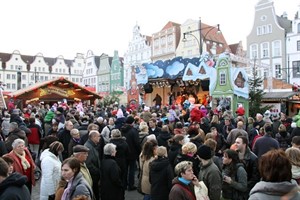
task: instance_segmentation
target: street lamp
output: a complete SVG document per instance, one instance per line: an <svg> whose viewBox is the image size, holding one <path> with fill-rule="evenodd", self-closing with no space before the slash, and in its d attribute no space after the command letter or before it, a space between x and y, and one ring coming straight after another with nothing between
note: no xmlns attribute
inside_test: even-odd
<svg viewBox="0 0 300 200"><path fill-rule="evenodd" d="M203 37L203 41L206 40L206 37L211 31L216 29L217 27L217 34L219 34L221 33L220 29L220 25L218 24L214 26L210 26L210 25L203 27L202 26L201 17L199 20L199 29L193 30L183 33L183 40L181 41L185 42L187 41L186 36L187 35L193 36L196 40L198 44L199 48L199 51L200 57L203 51L203 47L202 40ZM195 32L200 32L200 41L193 33ZM206 30L207 28L208 30L203 36L202 31L202 30Z"/></svg>

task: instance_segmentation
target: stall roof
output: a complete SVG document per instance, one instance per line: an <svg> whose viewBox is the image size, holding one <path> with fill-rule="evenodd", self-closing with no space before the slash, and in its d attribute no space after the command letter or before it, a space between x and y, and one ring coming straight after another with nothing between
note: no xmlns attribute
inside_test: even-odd
<svg viewBox="0 0 300 200"><path fill-rule="evenodd" d="M290 91L292 92L269 92L264 94L263 96L263 100L272 100L279 99L286 100L295 95L297 95L300 93L298 92L294 92Z"/></svg>
<svg viewBox="0 0 300 200"><path fill-rule="evenodd" d="M90 94L90 98L86 97L80 96L81 98L79 99L85 99L83 100L92 99L101 99L102 97L98 94L94 92L90 91L79 85L78 84L66 79L67 78L62 77L58 77L58 78L53 79L42 82L38 82L25 88L21 89L11 93L11 97L16 98L24 97L25 96L29 93L35 92L38 89L43 88L47 88L51 86L52 85L58 85L60 84L72 86L75 89L79 89L83 93L88 95L89 96Z"/></svg>

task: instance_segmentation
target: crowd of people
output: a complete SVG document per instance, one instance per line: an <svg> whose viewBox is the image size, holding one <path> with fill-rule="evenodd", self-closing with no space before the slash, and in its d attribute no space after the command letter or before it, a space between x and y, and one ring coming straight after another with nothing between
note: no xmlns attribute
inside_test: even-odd
<svg viewBox="0 0 300 200"><path fill-rule="evenodd" d="M67 200L125 200L125 190L131 191L136 190L143 195L143 200L191 200L208 199L212 200L275 199L300 199L300 114L288 117L283 113L272 114L268 111L256 114L255 118L244 116L245 112L233 112L229 107L219 110L211 110L202 105L199 109L201 116L191 116L190 109L175 105L167 107L158 106L150 107L143 105L136 109L115 104L106 108L75 104L59 103L48 104L40 103L36 105L28 105L22 109L11 107L7 110L2 110L0 144L0 199L12 199L29 200L37 178L37 172L41 172L40 200L56 199Z"/></svg>

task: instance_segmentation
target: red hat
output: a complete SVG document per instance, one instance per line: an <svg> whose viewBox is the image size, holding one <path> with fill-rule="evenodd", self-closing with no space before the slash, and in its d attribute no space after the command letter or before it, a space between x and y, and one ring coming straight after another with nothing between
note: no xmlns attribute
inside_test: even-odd
<svg viewBox="0 0 300 200"><path fill-rule="evenodd" d="M176 108L174 104L173 106L172 104L171 109L175 110Z"/></svg>

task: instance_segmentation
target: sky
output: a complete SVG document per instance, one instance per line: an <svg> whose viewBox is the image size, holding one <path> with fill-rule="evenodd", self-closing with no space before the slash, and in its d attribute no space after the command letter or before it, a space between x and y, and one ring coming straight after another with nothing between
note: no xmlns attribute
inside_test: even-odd
<svg viewBox="0 0 300 200"><path fill-rule="evenodd" d="M10 0L8 1L0 1L0 19L1 23L0 40L0 52L7 53L11 53L15 50L19 50L22 55L34 55L41 53L46 57L56 57L61 55L66 59L74 59L77 53L83 53L85 56L88 50L92 50L94 54L99 56L103 53L113 56L115 50L119 50L119 56L123 56L127 49L132 36L133 27L137 24L140 26L141 34L150 36L154 33L158 32L170 21L181 24L188 19L192 19L197 20L201 17L202 22L211 25L220 24L220 28L228 44L243 42L244 49L246 49L246 37L250 32L253 25L255 6L258 0L152 0L111 0L107 1L101 0ZM300 0L273 0L276 14L280 15L286 10L289 19L293 19L300 5Z"/></svg>

